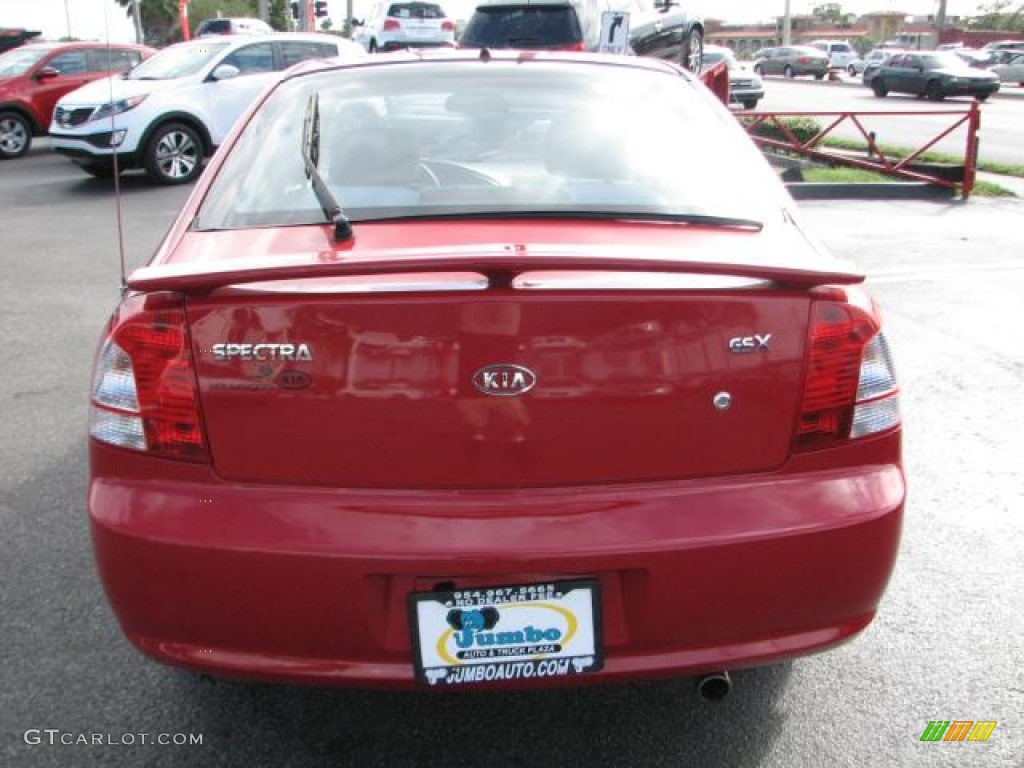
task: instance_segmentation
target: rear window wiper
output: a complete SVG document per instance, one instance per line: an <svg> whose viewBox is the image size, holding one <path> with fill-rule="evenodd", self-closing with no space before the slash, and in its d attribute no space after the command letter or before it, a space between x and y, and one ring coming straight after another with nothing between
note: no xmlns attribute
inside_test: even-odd
<svg viewBox="0 0 1024 768"><path fill-rule="evenodd" d="M310 180L313 191L325 215L334 227L334 241L344 241L352 239L353 233L350 222L344 213L341 206L320 174L318 168L320 152L320 117L318 103L318 92L314 92L309 99L304 123L302 143L302 155L305 167L306 175Z"/></svg>

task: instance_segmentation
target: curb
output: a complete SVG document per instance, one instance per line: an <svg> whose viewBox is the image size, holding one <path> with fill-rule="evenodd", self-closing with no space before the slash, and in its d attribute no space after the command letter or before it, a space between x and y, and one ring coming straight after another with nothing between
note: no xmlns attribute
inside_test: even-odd
<svg viewBox="0 0 1024 768"><path fill-rule="evenodd" d="M953 190L922 182L899 182L895 183L877 182L856 182L844 183L822 182L794 182L785 184L794 200L834 200L851 199L874 200L945 200L956 199L957 195Z"/></svg>

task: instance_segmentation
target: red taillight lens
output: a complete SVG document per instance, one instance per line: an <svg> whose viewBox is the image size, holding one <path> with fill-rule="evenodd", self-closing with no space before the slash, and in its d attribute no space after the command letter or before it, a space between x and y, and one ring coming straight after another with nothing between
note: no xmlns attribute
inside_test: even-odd
<svg viewBox="0 0 1024 768"><path fill-rule="evenodd" d="M564 50L569 51L585 51L586 49L584 43L580 41L569 45L564 48Z"/></svg>
<svg viewBox="0 0 1024 768"><path fill-rule="evenodd" d="M864 436L888 429L899 423L897 389L888 351L875 316L862 308L842 301L820 300L812 304L808 344L808 365L796 432L797 449L805 450L823 447L848 438Z"/></svg>
<svg viewBox="0 0 1024 768"><path fill-rule="evenodd" d="M391 18L387 18L384 23L382 27L383 31L392 31L399 30L401 26L399 21Z"/></svg>
<svg viewBox="0 0 1024 768"><path fill-rule="evenodd" d="M126 299L115 317L96 363L92 394L91 435L101 441L165 457L198 462L209 461L199 405L197 384L182 296L168 292Z"/></svg>
<svg viewBox="0 0 1024 768"><path fill-rule="evenodd" d="M807 57L802 57L798 58L797 62L801 64L805 64L809 63L810 59Z"/></svg>
<svg viewBox="0 0 1024 768"><path fill-rule="evenodd" d="M441 29L444 31L455 31L455 23L449 20L444 20L441 25Z"/></svg>

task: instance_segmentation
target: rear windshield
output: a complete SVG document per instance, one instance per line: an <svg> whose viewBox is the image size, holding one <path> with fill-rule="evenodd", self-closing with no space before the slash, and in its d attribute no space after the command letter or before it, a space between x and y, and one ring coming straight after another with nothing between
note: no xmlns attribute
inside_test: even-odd
<svg viewBox="0 0 1024 768"><path fill-rule="evenodd" d="M523 215L570 217L697 214L771 220L780 218L783 195L778 179L735 119L705 91L673 73L620 66L492 60L488 63L416 62L334 70L292 78L279 85L239 137L201 206L195 226L203 230L321 223L326 219L305 171L302 155L304 121L315 97L319 116L310 150L327 185L353 223L408 217Z"/></svg>
<svg viewBox="0 0 1024 768"><path fill-rule="evenodd" d="M397 3L390 5L387 16L395 18L442 19L446 17L440 5L428 3Z"/></svg>
<svg viewBox="0 0 1024 768"><path fill-rule="evenodd" d="M568 47L582 42L582 35L576 14L570 6L539 5L535 6L489 6L477 8L459 41L460 46L475 48L523 48L538 49Z"/></svg>
<svg viewBox="0 0 1024 768"><path fill-rule="evenodd" d="M196 34L228 34L231 30L231 22L227 19L216 19L203 22L200 26Z"/></svg>

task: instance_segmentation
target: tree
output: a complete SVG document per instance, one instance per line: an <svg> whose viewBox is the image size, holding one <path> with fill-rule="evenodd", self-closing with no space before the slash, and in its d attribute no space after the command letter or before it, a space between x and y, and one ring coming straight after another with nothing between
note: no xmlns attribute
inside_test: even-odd
<svg viewBox="0 0 1024 768"><path fill-rule="evenodd" d="M178 10L178 0L139 0L140 11L142 18L144 34L144 42L151 45L159 46L182 40ZM132 0L117 0L118 4L126 9L126 15L133 19Z"/></svg>
<svg viewBox="0 0 1024 768"><path fill-rule="evenodd" d="M994 0L979 6L980 13L972 18L969 23L972 28L1020 32L1024 31L1024 3L1016 3L1012 0Z"/></svg>

